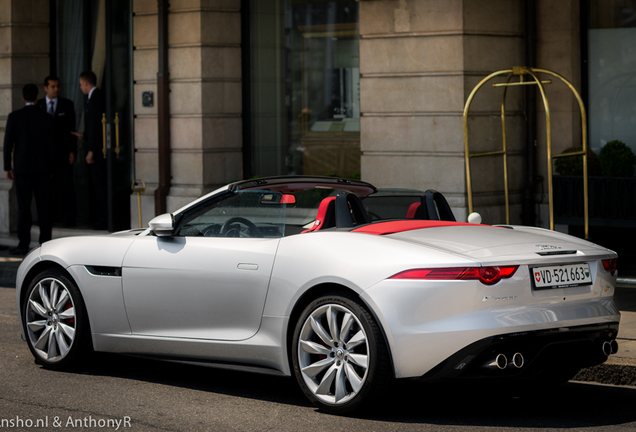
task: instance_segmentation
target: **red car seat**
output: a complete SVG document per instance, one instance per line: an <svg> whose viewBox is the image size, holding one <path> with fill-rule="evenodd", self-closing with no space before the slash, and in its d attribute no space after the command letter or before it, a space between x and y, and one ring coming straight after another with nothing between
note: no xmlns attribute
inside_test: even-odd
<svg viewBox="0 0 636 432"><path fill-rule="evenodd" d="M319 207L314 225L310 228L301 232L304 233L311 232L331 227L335 227L335 197L327 197L322 200Z"/></svg>

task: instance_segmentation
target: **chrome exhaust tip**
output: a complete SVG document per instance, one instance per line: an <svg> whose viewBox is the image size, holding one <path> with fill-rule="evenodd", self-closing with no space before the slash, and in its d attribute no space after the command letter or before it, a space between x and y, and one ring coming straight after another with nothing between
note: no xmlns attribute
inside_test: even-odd
<svg viewBox="0 0 636 432"><path fill-rule="evenodd" d="M609 341L605 341L602 345L602 349L603 353L605 356L610 356L608 355L612 354L612 347L610 342Z"/></svg>
<svg viewBox="0 0 636 432"><path fill-rule="evenodd" d="M497 368L501 370L505 369L506 368L508 364L507 357L503 354L498 354L495 359L495 363Z"/></svg>
<svg viewBox="0 0 636 432"><path fill-rule="evenodd" d="M523 355L518 352L513 355L511 364L518 369L522 368L524 366L525 362Z"/></svg>
<svg viewBox="0 0 636 432"><path fill-rule="evenodd" d="M615 339L610 342L611 350L611 354L616 354L618 351L618 344Z"/></svg>
<svg viewBox="0 0 636 432"><path fill-rule="evenodd" d="M501 370L505 369L508 365L508 361L506 356L505 355L500 353L492 360L487 362L482 366L489 369L497 369Z"/></svg>

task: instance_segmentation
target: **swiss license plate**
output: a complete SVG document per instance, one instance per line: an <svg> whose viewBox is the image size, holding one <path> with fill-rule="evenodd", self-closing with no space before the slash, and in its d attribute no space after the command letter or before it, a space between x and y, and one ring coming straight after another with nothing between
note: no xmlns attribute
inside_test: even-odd
<svg viewBox="0 0 636 432"><path fill-rule="evenodd" d="M541 267L533 268L532 273L534 285L536 289L552 289L574 287L592 284L592 280L589 263L574 264L557 266Z"/></svg>

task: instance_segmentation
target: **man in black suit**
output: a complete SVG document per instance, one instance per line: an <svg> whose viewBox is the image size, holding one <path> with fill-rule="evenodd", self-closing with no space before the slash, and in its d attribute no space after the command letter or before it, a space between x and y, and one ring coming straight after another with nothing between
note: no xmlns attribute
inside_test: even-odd
<svg viewBox="0 0 636 432"><path fill-rule="evenodd" d="M75 212L75 199L73 179L73 165L76 153L76 137L72 133L75 129L76 119L73 101L59 96L60 90L60 79L55 76L48 76L44 81L44 89L47 97L38 100L36 106L52 116L55 130L55 147L53 180L55 195L56 210L54 214L66 226L74 226Z"/></svg>
<svg viewBox="0 0 636 432"><path fill-rule="evenodd" d="M7 178L15 182L18 205L18 235L19 243L17 247L10 249L10 253L16 255L23 255L28 252L31 239L30 232L32 223L31 210L31 198L35 195L40 231L39 242L41 244L51 239L52 227L49 208L50 187L53 168L54 140L53 119L35 106L37 100L38 90L34 84L26 84L22 90L23 100L27 106L8 115L4 141L4 168Z"/></svg>
<svg viewBox="0 0 636 432"><path fill-rule="evenodd" d="M77 136L85 139L87 146L86 162L91 168L91 175L93 182L94 195L97 214L97 222L94 229L107 229L107 204L106 175L106 163L103 151L103 133L102 116L105 111L105 99L102 91L96 87L96 75L91 71L85 71L80 74L80 88L83 93L88 96L84 122L84 133Z"/></svg>

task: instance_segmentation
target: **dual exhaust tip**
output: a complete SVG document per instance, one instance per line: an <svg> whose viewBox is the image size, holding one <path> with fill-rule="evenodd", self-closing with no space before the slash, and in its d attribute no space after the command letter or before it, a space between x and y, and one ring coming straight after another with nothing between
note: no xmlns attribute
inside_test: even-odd
<svg viewBox="0 0 636 432"><path fill-rule="evenodd" d="M618 345L615 339L611 341L607 341L603 342L602 347L602 351L605 356L608 356L612 354L616 354L618 351Z"/></svg>
<svg viewBox="0 0 636 432"><path fill-rule="evenodd" d="M503 370L509 367L519 369L523 367L525 363L525 359L521 353L517 352L512 357L510 361L508 359L505 354L501 353L496 356L492 361L488 362L484 365L486 368ZM618 353L618 345L615 339L610 341L604 341L602 344L602 351L605 356Z"/></svg>
<svg viewBox="0 0 636 432"><path fill-rule="evenodd" d="M493 369L497 369L502 370L508 367L513 367L519 369L523 367L525 363L524 357L521 353L517 352L512 357L509 363L508 359L505 354L501 353L496 356L495 359L485 365L487 367Z"/></svg>

